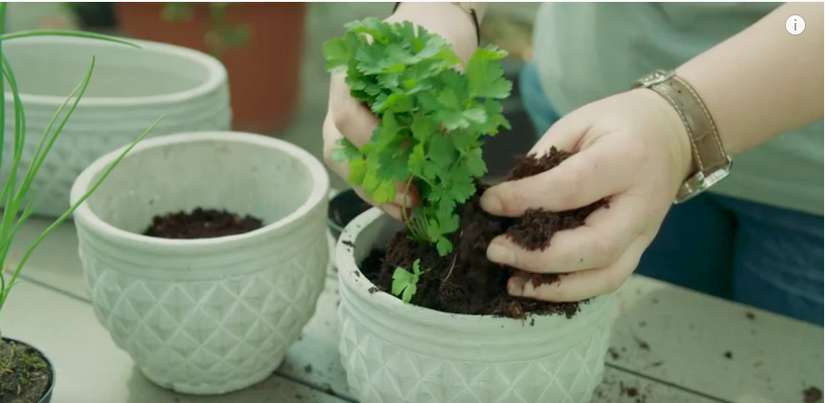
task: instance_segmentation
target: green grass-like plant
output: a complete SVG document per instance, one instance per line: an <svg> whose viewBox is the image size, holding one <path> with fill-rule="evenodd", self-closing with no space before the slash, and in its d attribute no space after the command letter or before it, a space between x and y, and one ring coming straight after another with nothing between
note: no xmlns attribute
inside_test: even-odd
<svg viewBox="0 0 825 403"><path fill-rule="evenodd" d="M88 198L129 151L139 142L161 121L161 117L124 150L110 165L93 185L90 190L57 219L34 240L22 254L19 261L14 263L14 256L8 256L15 233L34 211L34 197L31 185L51 148L84 94L91 78L95 61L93 57L85 76L79 84L55 113L40 139L33 156L21 182L17 183L18 172L24 149L26 129L25 115L12 67L2 50L2 42L20 38L49 35L83 37L114 42L138 48L139 46L111 36L75 31L42 30L4 34L0 35L0 69L5 80L0 79L0 167L3 162L3 149L6 136L5 123L7 118L14 119L13 152L10 171L0 191L0 207L2 211L0 218L0 267L3 271L0 275L0 310L1 312L10 292L18 282L18 277L31 254L40 243L57 227L62 223ZM5 89L7 81L13 98L13 117L7 117L5 107L6 96ZM0 1L0 32L3 32L7 4ZM9 273L10 277L7 282L5 275Z"/></svg>

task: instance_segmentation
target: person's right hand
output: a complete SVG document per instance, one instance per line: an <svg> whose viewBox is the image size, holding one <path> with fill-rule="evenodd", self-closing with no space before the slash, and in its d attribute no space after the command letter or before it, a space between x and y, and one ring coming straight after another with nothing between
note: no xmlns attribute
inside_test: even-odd
<svg viewBox="0 0 825 403"><path fill-rule="evenodd" d="M350 96L350 91L345 82L343 73L336 73L331 76L328 110L323 127L324 153L326 164L337 174L347 179L347 166L331 160L332 151L338 147L338 140L345 138L359 148L369 140L378 121L369 109ZM384 21L391 22L409 21L443 37L452 45L456 55L466 62L477 47L477 38L472 18L457 5L446 3L402 3L394 14ZM399 184L394 203L381 205L384 211L397 219L401 219L401 207L405 201L403 184ZM411 191L406 201L407 207L416 204L415 192ZM355 191L366 201L374 204L359 187Z"/></svg>

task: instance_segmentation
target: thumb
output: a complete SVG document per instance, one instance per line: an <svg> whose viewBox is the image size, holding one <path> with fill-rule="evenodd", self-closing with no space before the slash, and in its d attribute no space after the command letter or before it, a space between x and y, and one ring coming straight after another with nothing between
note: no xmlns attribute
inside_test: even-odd
<svg viewBox="0 0 825 403"><path fill-rule="evenodd" d="M336 73L332 76L330 86L329 111L333 124L341 134L359 148L369 141L375 128L378 123L377 117L364 105L360 103L351 96L349 88L345 83L343 74Z"/></svg>
<svg viewBox="0 0 825 403"><path fill-rule="evenodd" d="M529 153L531 157L540 158L549 152L554 147L559 150L575 154L553 169L499 184L490 188L483 194L480 202L483 209L493 215L515 217L523 215L525 210L539 208L551 211L563 211L581 207L594 201L603 196L601 187L602 181L594 189L582 192L582 187L587 187L588 182L598 175L604 175L604 169L613 164L600 163L611 150L597 150L604 147L595 147L595 152L581 152L581 148L587 148L587 135L591 127L590 122L576 113L561 119L549 129Z"/></svg>

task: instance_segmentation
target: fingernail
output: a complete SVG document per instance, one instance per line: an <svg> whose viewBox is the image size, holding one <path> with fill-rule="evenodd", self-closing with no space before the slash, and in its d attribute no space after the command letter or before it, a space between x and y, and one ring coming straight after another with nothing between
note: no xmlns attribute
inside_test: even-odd
<svg viewBox="0 0 825 403"><path fill-rule="evenodd" d="M508 282L507 289L508 293L512 296L523 296L524 288L526 281L524 278L518 277L511 277Z"/></svg>
<svg viewBox="0 0 825 403"><path fill-rule="evenodd" d="M491 214L500 214L503 210L502 204L500 199L495 195L488 191L482 195L480 200L480 204L482 208L486 211Z"/></svg>
<svg viewBox="0 0 825 403"><path fill-rule="evenodd" d="M488 246L487 252L487 256L489 260L500 264L512 266L515 262L515 257L513 252L508 248L504 246L494 243Z"/></svg>

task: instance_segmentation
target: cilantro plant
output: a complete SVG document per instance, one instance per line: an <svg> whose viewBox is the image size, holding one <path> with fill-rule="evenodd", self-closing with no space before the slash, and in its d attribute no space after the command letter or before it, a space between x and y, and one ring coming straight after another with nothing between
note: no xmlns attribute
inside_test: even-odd
<svg viewBox="0 0 825 403"><path fill-rule="evenodd" d="M420 266L420 259L416 259L413 263L412 272L398 266L393 274L392 291L393 295L400 297L403 302L409 303L417 290L417 284L424 272L421 271Z"/></svg>
<svg viewBox="0 0 825 403"><path fill-rule="evenodd" d="M345 72L345 80L354 98L369 107L379 120L370 140L359 149L348 141L342 141L331 157L336 161L349 164L349 184L362 187L367 195L377 204L393 201L397 191L396 184L403 183L405 198L413 182L419 194L419 205L410 211L403 209L404 221L414 239L434 243L441 257L451 253L452 245L446 236L458 230L460 222L455 208L476 193L475 180L485 174L486 166L482 158L482 136L496 134L500 127L510 128L499 100L508 97L513 84L505 79L499 61L507 53L492 46L477 49L466 63L456 56L451 46L442 38L408 22L391 24L372 18L348 23L344 36L325 42L323 50L329 72Z"/></svg>

